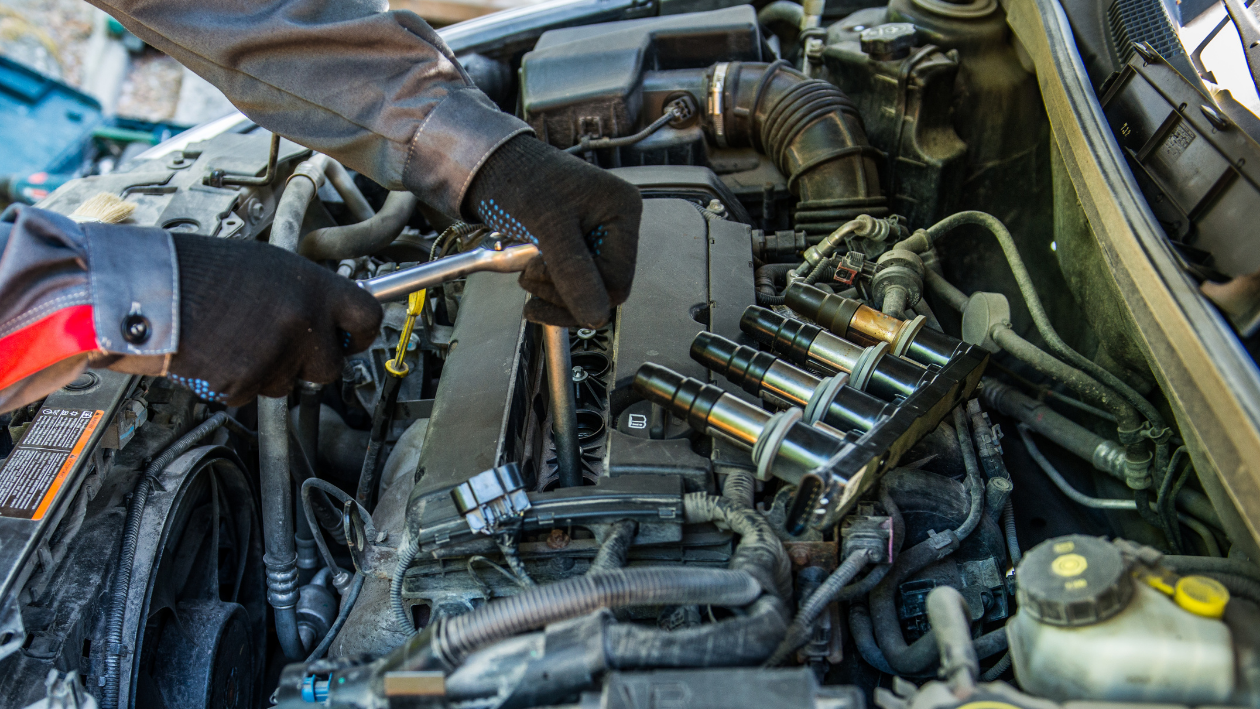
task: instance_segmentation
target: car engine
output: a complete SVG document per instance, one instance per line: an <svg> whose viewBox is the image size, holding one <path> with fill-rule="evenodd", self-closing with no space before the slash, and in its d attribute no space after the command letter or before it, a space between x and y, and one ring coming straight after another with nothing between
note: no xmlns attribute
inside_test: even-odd
<svg viewBox="0 0 1260 709"><path fill-rule="evenodd" d="M632 295L597 331L530 324L515 273L536 250L479 225L452 220L236 115L188 131L105 173L68 182L38 206L66 213L103 191L136 204L132 222L211 237L270 241L356 280L385 304L384 326L371 349L349 358L340 381L232 410L206 403L176 382L93 369L47 399L7 415L0 494L0 707L31 707L723 707L1053 707L1064 703L1260 706L1260 574L1251 527L1185 436L1138 337L1114 316L1112 295L1076 206L1031 59L995 0L894 0L888 5L781 1L692 12L621 14L451 42L470 75L497 104L525 118L540 139L635 184L645 200Z"/></svg>

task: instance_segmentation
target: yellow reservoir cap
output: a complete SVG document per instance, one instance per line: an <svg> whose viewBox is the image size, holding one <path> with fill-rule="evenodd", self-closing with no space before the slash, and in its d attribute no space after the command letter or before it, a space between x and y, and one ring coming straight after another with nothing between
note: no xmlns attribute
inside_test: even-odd
<svg viewBox="0 0 1260 709"><path fill-rule="evenodd" d="M1191 575L1183 577L1176 582L1173 599L1180 607L1194 614L1204 617L1218 619L1222 617L1230 597L1229 590L1219 582L1206 576Z"/></svg>

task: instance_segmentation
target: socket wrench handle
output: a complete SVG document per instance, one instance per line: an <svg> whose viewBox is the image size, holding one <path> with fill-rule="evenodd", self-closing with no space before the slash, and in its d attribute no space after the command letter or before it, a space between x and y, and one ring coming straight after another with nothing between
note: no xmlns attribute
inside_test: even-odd
<svg viewBox="0 0 1260 709"><path fill-rule="evenodd" d="M538 247L532 244L525 244L500 249L480 248L357 282L359 286L367 291L380 302L404 301L410 293L478 272L510 273L523 271L529 261L540 253Z"/></svg>

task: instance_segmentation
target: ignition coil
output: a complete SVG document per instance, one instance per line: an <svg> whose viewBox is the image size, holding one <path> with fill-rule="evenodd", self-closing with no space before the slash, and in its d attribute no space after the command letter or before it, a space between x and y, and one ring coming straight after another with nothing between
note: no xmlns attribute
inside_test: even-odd
<svg viewBox="0 0 1260 709"><path fill-rule="evenodd" d="M797 368L769 354L744 346L708 332L700 332L693 341L690 352L693 359L758 397L773 396L803 408L803 420L810 425L819 421L840 430L870 430L881 418L891 415L895 406L847 385L848 375L842 374L822 379Z"/></svg>
<svg viewBox="0 0 1260 709"><path fill-rule="evenodd" d="M792 484L798 484L805 475L819 468L851 444L837 435L802 422L800 409L793 408L774 415L725 392L720 388L680 374L660 365L648 363L641 366L634 379L634 389L647 400L664 407L685 420L695 429L710 435L718 434L752 450L752 457L757 466L757 476L764 481L771 474Z"/></svg>
<svg viewBox="0 0 1260 709"><path fill-rule="evenodd" d="M908 396L932 379L932 373L919 365L891 354L888 342L880 342L872 347L863 347L831 334L812 324L786 318L770 310L756 306L749 306L741 318L741 329L779 354L800 366L813 362L830 369L848 373L850 386L887 400Z"/></svg>
<svg viewBox="0 0 1260 709"><path fill-rule="evenodd" d="M925 327L926 319L923 315L907 321L887 315L849 298L832 294L803 283L794 283L787 288L784 295L787 306L839 337L857 341L884 342L889 344L892 354L910 359L924 365L943 366L968 349L961 340Z"/></svg>

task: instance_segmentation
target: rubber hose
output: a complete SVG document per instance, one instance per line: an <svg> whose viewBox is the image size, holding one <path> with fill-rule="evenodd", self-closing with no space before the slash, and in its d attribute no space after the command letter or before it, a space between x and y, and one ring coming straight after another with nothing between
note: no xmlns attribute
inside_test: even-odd
<svg viewBox="0 0 1260 709"><path fill-rule="evenodd" d="M721 521L741 537L729 563L729 568L748 572L769 592L777 593L780 598L789 598L793 590L790 560L783 545L770 525L762 515L750 509L739 508L726 499L701 493L691 493L684 496L684 520L690 524Z"/></svg>
<svg viewBox="0 0 1260 709"><path fill-rule="evenodd" d="M259 456L261 513L268 603L273 607L278 640L287 658L296 662L307 654L297 629L296 606L299 599L299 580L295 542L295 511L289 462L290 440L287 399L259 396L257 406L260 446ZM293 184L306 184L302 181Z"/></svg>
<svg viewBox="0 0 1260 709"><path fill-rule="evenodd" d="M786 57L794 56L799 37L801 22L804 11L803 5L787 0L775 0L761 9L757 14L758 23L780 39L780 55Z"/></svg>
<svg viewBox="0 0 1260 709"><path fill-rule="evenodd" d="M638 524L633 520L621 520L612 524L612 529L608 537L601 546L599 551L588 569L587 574L597 573L620 568L625 566L629 549L637 531Z"/></svg>
<svg viewBox="0 0 1260 709"><path fill-rule="evenodd" d="M727 90L721 123L725 132L719 137L713 115L705 114L706 127L718 143L736 147L750 146L769 158L788 179L789 191L800 198L795 217L798 227L816 240L860 214L882 216L888 212L877 169L883 155L869 145L856 105L831 83L809 78L781 61L769 64L733 62L727 65ZM716 66L707 70L712 78Z"/></svg>
<svg viewBox="0 0 1260 709"><path fill-rule="evenodd" d="M365 576L361 573L355 573L347 594L342 600L337 617L332 625L321 641L306 659L307 663L320 659L327 651L345 623L361 591Z"/></svg>
<svg viewBox="0 0 1260 709"><path fill-rule="evenodd" d="M976 677L979 673L979 663L972 640L970 624L970 610L960 593L951 586L937 586L926 597L926 610L940 656L941 674L955 693L974 687Z"/></svg>
<svg viewBox="0 0 1260 709"><path fill-rule="evenodd" d="M575 577L551 584L533 587L516 595L492 601L466 614L443 618L430 625L426 632L398 650L419 658L418 650L429 644L434 656L449 667L457 667L469 653L496 641L603 608L645 605L712 605L741 607L752 603L762 592L760 584L747 572L726 569L646 567L642 568L610 570L599 574Z"/></svg>
<svg viewBox="0 0 1260 709"><path fill-rule="evenodd" d="M402 232L411 218L419 199L411 191L390 192L379 212L364 221L349 225L328 227L312 231L303 238L297 252L313 260L334 260L351 259L370 255L390 245Z"/></svg>
<svg viewBox="0 0 1260 709"><path fill-rule="evenodd" d="M813 632L813 627L818 618L846 585L851 582L870 560L870 556L867 550L861 549L850 554L810 595L801 606L788 628L785 637L765 665L773 667L781 664L794 652L808 641Z"/></svg>
<svg viewBox="0 0 1260 709"><path fill-rule="evenodd" d="M785 633L787 612L781 600L769 595L763 596L752 605L747 615L728 618L716 623L669 631L632 624L615 624L607 628L605 638L605 652L608 668L621 670L661 668L749 666L759 664L773 651Z"/></svg>
<svg viewBox="0 0 1260 709"><path fill-rule="evenodd" d="M871 618L866 607L857 603L850 605L849 623L854 642L863 660L880 672L892 675L896 673L892 670L874 638Z"/></svg>
<svg viewBox="0 0 1260 709"><path fill-rule="evenodd" d="M1022 553L1019 545L1013 509L1013 503L1008 499L1004 506L1001 519L1009 556L1012 567L1018 566L1022 558Z"/></svg>
<svg viewBox="0 0 1260 709"><path fill-rule="evenodd" d="M1080 457L1092 463L1095 468L1119 480L1124 481L1124 449L1119 444L1101 437L1050 408L1042 402L1030 397L1010 386L986 377L981 390L983 403L988 407L1019 420L1031 429ZM1221 523L1210 501L1200 492L1183 488L1173 494L1177 505L1184 511L1218 529L1222 529Z"/></svg>
<svg viewBox="0 0 1260 709"><path fill-rule="evenodd" d="M104 693L101 704L108 709L115 709L119 706L120 680L120 652L123 646L122 636L132 572L144 509L157 477L173 461L211 433L226 425L233 430L254 435L224 412L217 412L170 445L148 465L133 491L127 513L121 542L115 579L110 595L107 622L107 648L117 648L117 651L107 650L105 658Z"/></svg>
<svg viewBox="0 0 1260 709"><path fill-rule="evenodd" d="M942 236L961 226L969 224L979 226L990 232L998 242L1004 254L1039 333L1054 353L1119 393L1155 427L1161 429L1165 428L1164 420L1152 404L1138 392L1101 366L1077 352L1066 344L1054 329L1038 295L1013 238L1003 223L994 216L978 211L965 211L951 215L924 231L928 244L932 244Z"/></svg>
<svg viewBox="0 0 1260 709"><path fill-rule="evenodd" d="M910 646L905 643L895 602L896 593L902 580L912 577L928 565L947 556L957 549L961 541L950 530L919 543L902 554L894 565L892 570L872 591L869 598L869 610L876 640L889 665L897 674L912 675L925 671L937 659L934 640L923 641L931 636L930 632Z"/></svg>
<svg viewBox="0 0 1260 709"><path fill-rule="evenodd" d="M405 542L399 550L396 564L390 580L389 597L390 605L398 628L409 635L415 635L417 631L408 617L404 609L401 595L404 579L406 572L419 553L419 544L408 534Z"/></svg>
<svg viewBox="0 0 1260 709"><path fill-rule="evenodd" d="M980 678L982 682L992 682L998 680L1012 665L1011 653L1007 652L991 667L982 674Z"/></svg>
<svg viewBox="0 0 1260 709"><path fill-rule="evenodd" d="M979 524L984 508L984 494L985 488L979 464L970 433L970 426L962 406L954 408L954 427L959 442L966 471L966 480L970 503L968 515L962 524L955 530L955 534L960 541L968 536Z"/></svg>
<svg viewBox="0 0 1260 709"><path fill-rule="evenodd" d="M1200 575L1207 576L1216 580L1226 587L1232 597L1239 597L1260 605L1260 583L1247 577L1217 572L1200 572Z"/></svg>
<svg viewBox="0 0 1260 709"><path fill-rule="evenodd" d="M758 306L770 308L785 305L785 296L769 294L759 290L755 292L755 301Z"/></svg>
<svg viewBox="0 0 1260 709"><path fill-rule="evenodd" d="M1181 574L1208 573L1228 574L1246 578L1260 584L1260 568L1253 564L1237 559L1176 555L1164 555L1161 561L1168 567Z"/></svg>
<svg viewBox="0 0 1260 709"><path fill-rule="evenodd" d="M842 589L837 595L836 601L847 601L864 597L886 577L892 567L891 564L884 563L876 566L862 579Z"/></svg>

